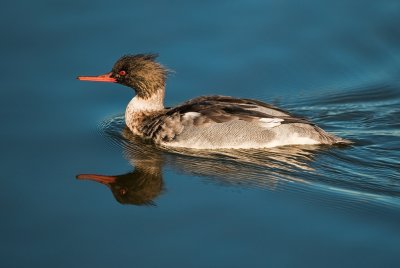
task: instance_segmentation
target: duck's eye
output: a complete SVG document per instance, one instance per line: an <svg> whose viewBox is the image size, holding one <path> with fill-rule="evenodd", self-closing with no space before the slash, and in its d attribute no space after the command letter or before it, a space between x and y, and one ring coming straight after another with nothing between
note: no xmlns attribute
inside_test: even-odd
<svg viewBox="0 0 400 268"><path fill-rule="evenodd" d="M126 75L126 71L125 70L121 70L120 72L119 70L119 75L121 76L125 76Z"/></svg>
<svg viewBox="0 0 400 268"><path fill-rule="evenodd" d="M120 195L122 195L122 196L126 194L127 192L128 191L124 188L121 188L119 191Z"/></svg>

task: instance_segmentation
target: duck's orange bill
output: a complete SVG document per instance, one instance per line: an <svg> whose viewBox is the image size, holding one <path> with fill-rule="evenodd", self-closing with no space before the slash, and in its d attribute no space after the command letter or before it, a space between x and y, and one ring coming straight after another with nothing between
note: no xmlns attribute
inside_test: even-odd
<svg viewBox="0 0 400 268"><path fill-rule="evenodd" d="M78 76L77 79L82 81L86 81L103 82L109 82L114 83L118 81L115 78L111 77L112 73L111 73L112 72L97 76Z"/></svg>
<svg viewBox="0 0 400 268"><path fill-rule="evenodd" d="M115 182L117 178L114 176L110 176L91 174L80 174L76 176L77 179L86 180L90 180L98 182L104 184L108 185Z"/></svg>

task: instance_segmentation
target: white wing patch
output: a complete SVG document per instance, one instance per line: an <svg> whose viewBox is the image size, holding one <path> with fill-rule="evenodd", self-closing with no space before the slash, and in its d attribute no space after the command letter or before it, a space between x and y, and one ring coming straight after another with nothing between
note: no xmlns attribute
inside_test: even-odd
<svg viewBox="0 0 400 268"><path fill-rule="evenodd" d="M187 120L188 119L194 119L200 116L201 114L197 112L188 112L184 114L183 117L183 118Z"/></svg>
<svg viewBox="0 0 400 268"><path fill-rule="evenodd" d="M267 128L272 128L281 125L281 122L284 121L283 119L279 118L261 118L260 120L259 118L260 124L261 126Z"/></svg>

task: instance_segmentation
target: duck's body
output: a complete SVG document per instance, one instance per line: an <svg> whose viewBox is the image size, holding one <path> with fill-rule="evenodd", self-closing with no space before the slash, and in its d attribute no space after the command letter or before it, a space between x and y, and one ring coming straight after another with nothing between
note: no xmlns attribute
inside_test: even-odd
<svg viewBox="0 0 400 268"><path fill-rule="evenodd" d="M125 115L126 124L133 133L153 141L157 144L169 147L180 147L200 149L239 148L258 148L300 144L326 144L343 143L344 140L327 133L314 124L304 119L295 117L284 111L273 106L259 101L221 96L203 96L188 101L177 107L168 109L161 107L157 109L146 109L145 105L142 109L138 109L138 102L144 102L135 98L128 105Z"/></svg>
<svg viewBox="0 0 400 268"><path fill-rule="evenodd" d="M106 75L95 77L80 77L81 80L116 82L127 85L135 89L137 94L128 104L125 114L126 125L135 134L150 140L159 145L169 147L179 147L201 149L254 148L263 148L287 145L314 144L323 144L350 143L348 141L328 133L309 121L303 118L296 117L285 111L266 103L255 100L234 98L225 96L203 96L188 101L174 108L164 108L164 102L166 70L163 66L156 62L153 55L124 56L115 64L112 72Z"/></svg>

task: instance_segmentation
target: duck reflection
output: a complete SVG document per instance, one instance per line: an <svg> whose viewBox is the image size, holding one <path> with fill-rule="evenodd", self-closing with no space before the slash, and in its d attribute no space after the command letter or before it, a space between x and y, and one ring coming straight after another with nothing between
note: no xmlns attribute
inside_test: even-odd
<svg viewBox="0 0 400 268"><path fill-rule="evenodd" d="M134 171L126 174L111 176L92 174L83 174L77 175L77 179L90 180L101 183L109 187L117 201L123 204L148 205L154 205L153 199L155 199L163 190L163 181L161 173L156 173L148 172L148 170L142 170L137 167Z"/></svg>
<svg viewBox="0 0 400 268"><path fill-rule="evenodd" d="M292 181L307 183L297 176L299 172L313 172L310 164L313 160L316 146L275 148L251 150L222 150L218 151L186 150L181 149L172 151L157 147L135 136L126 128L122 117L116 117L104 122L101 131L115 143L122 146L126 158L135 170L126 174L112 176L95 174L78 174L76 179L85 180L91 180L109 186L116 200L123 204L146 205L155 205L154 200L165 191L162 168L165 166L181 173L203 177L210 181L225 185L234 185L242 187L252 187L273 189L283 182Z"/></svg>

